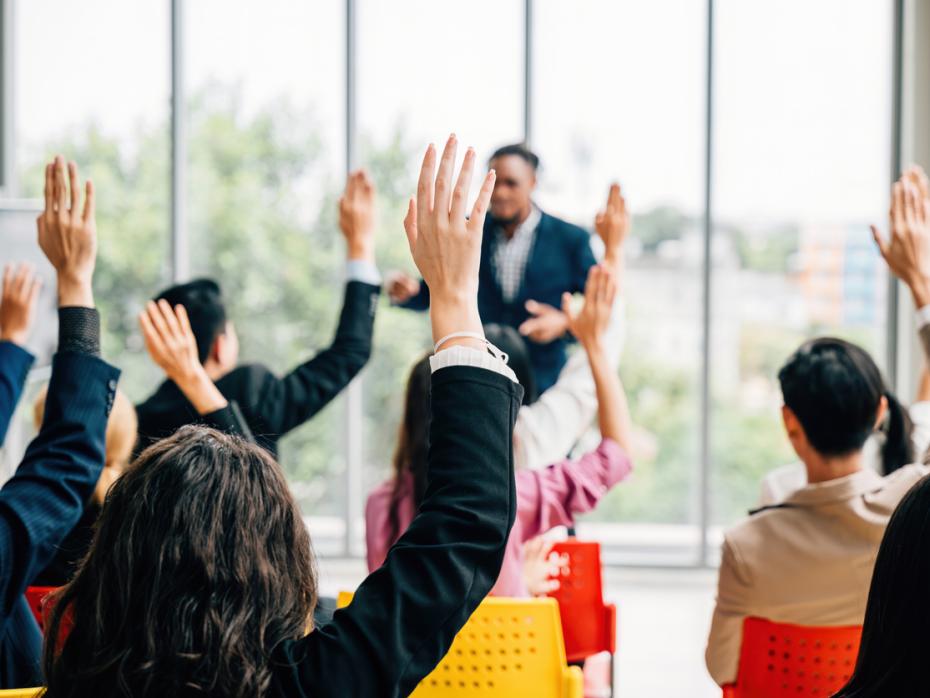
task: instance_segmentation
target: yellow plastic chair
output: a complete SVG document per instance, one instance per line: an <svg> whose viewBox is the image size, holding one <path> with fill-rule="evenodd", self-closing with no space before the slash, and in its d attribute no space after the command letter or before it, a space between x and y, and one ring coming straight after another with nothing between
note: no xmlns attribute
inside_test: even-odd
<svg viewBox="0 0 930 698"><path fill-rule="evenodd" d="M412 694L411 698L471 698L479 693L486 698L583 698L583 675L580 668L567 666L558 605L554 599L542 598L536 599L486 598L456 637L448 653L434 670L424 678ZM352 601L352 593L341 591L336 602L340 609Z"/></svg>
<svg viewBox="0 0 930 698"><path fill-rule="evenodd" d="M37 687L34 688L4 689L0 691L0 698L36 698L44 693L44 687Z"/></svg>

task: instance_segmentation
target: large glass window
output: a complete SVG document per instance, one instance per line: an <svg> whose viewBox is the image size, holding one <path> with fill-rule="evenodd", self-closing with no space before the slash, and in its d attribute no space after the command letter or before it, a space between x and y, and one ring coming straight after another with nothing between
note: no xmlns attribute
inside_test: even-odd
<svg viewBox="0 0 930 698"><path fill-rule="evenodd" d="M497 146L522 140L523 120L522 65L523 3L516 0L487 0L451 5L423 0L359 0L357 48L359 163L371 170L379 188L382 223L378 241L378 261L383 271L401 270L414 276L415 272L401 224L427 142L442 143L449 132L455 132L463 145L473 145L482 164ZM430 330L427 315L390 307L385 302L379 312L376 333L377 349L365 374L363 494L389 475L406 381L411 365L430 348ZM481 177L475 177L474 195Z"/></svg>
<svg viewBox="0 0 930 698"><path fill-rule="evenodd" d="M635 477L613 490L586 521L624 523L620 526L598 526L596 535L606 541L634 548L660 547L681 552L680 559L693 559L697 540L696 489L699 456L702 275L705 36L706 17L704 3L675 0L648 3L538 0L534 5L533 143L543 162L538 200L543 209L591 229L596 211L603 207L610 181L619 181L633 212L632 236L628 241L623 296L625 307L625 341L620 370L638 429Z"/></svg>
<svg viewBox="0 0 930 698"><path fill-rule="evenodd" d="M761 475L796 459L781 429L778 369L802 340L821 335L838 335L863 345L881 366L885 364L887 274L871 240L868 223L885 221L890 167L892 3L836 0L812 3L795 0L773 4L756 0L721 0L715 4L714 245L711 366L713 395L712 430L712 521L729 524L757 502Z"/></svg>
<svg viewBox="0 0 930 698"><path fill-rule="evenodd" d="M344 95L345 18L342 3L248 2L244 0L199 0L185 5L188 141L187 202L191 274L213 276L221 283L241 344L241 361L263 363L280 375L302 363L331 342L341 306L344 271L344 245L337 225L336 201L344 183L345 120ZM281 441L281 460L304 512L314 518L314 537L320 547L339 540L343 529L345 467L341 400Z"/></svg>

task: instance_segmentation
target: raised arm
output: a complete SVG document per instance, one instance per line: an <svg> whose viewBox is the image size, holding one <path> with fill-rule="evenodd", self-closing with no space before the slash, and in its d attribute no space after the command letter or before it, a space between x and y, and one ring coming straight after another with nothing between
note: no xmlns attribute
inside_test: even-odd
<svg viewBox="0 0 930 698"><path fill-rule="evenodd" d="M46 168L45 209L38 219L38 242L57 272L59 307L59 346L53 362L41 431L29 446L14 476L0 490L0 588L0 600L4 622L34 576L50 562L60 542L75 525L93 491L104 463L105 433L108 414L114 398L119 371L99 359L99 320L94 304L91 283L96 253L93 186L87 181L85 201L81 207L77 167L59 157Z"/></svg>
<svg viewBox="0 0 930 698"><path fill-rule="evenodd" d="M456 140L450 136L434 179L436 152L431 145L424 159L416 200L412 200L405 224L413 257L432 292L431 323L436 343L458 332L467 334L445 340L433 360L428 488L415 520L389 552L384 564L361 584L351 605L299 643L291 659L302 661L289 680L304 696L407 696L448 650L456 634L492 586L499 572L515 508L511 451L512 425L523 392L504 363L488 352L476 306L481 227L493 185L493 172L485 180L469 221L465 220L465 200L476 155L469 149L455 188L451 188Z"/></svg>
<svg viewBox="0 0 930 698"><path fill-rule="evenodd" d="M215 428L238 435L250 441L255 440L236 402L229 402L218 389L199 360L196 342L186 310L181 304L172 309L166 300L162 299L157 302L150 301L138 317L148 353L152 359L178 387L197 411L204 423Z"/></svg>
<svg viewBox="0 0 930 698"><path fill-rule="evenodd" d="M375 187L364 170L349 174L344 194L339 203L339 222L347 247L347 281L344 301L335 338L330 346L286 375L280 378L268 372L262 379L256 404L248 406L266 422L270 430L277 434L286 433L313 417L345 388L370 359L374 321L380 290L380 276L374 262Z"/></svg>
<svg viewBox="0 0 930 698"><path fill-rule="evenodd" d="M7 264L4 269L0 299L0 446L4 440L14 411L22 392L28 372L34 361L34 356L24 348L34 321L36 303L41 286L41 282L30 265L23 263L17 269Z"/></svg>

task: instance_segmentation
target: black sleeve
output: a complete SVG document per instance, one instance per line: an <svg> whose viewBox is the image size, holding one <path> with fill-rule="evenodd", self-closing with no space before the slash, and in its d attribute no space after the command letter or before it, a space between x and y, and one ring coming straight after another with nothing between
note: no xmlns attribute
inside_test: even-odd
<svg viewBox="0 0 930 698"><path fill-rule="evenodd" d="M513 427L522 397L522 387L500 374L472 367L456 366L437 370L432 379L429 467L429 485L415 520L389 552L383 565L364 580L349 607L336 612L332 622L319 628L300 641L286 644L275 666L275 678L282 695L375 698L407 696L447 653L455 636L497 580L516 509L512 451Z"/></svg>
<svg viewBox="0 0 930 698"><path fill-rule="evenodd" d="M238 436L247 441L255 444L255 439L236 401L232 400L224 407L201 416L202 423L215 429Z"/></svg>
<svg viewBox="0 0 930 698"><path fill-rule="evenodd" d="M380 287L357 281L351 281L346 284L344 303L338 327L332 345L281 378L270 373L266 374L259 389L258 401L250 407L273 434L281 435L295 428L311 418L339 394L366 364L371 354L373 328Z"/></svg>
<svg viewBox="0 0 930 698"><path fill-rule="evenodd" d="M421 279L418 293L402 303L396 305L403 308L421 312L429 309L430 305L430 294L429 289L425 281Z"/></svg>

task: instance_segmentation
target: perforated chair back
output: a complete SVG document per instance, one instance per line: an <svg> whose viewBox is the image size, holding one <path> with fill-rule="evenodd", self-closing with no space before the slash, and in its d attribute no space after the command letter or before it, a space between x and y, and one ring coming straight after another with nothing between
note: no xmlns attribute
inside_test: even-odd
<svg viewBox="0 0 930 698"><path fill-rule="evenodd" d="M861 637L861 626L822 627L785 624L750 617L745 620L737 680L735 685L724 687L723 698L797 698L810 697L827 698L847 683L854 669Z"/></svg>
<svg viewBox="0 0 930 698"><path fill-rule="evenodd" d="M583 698L583 676L579 667L567 667L557 603L550 599L513 599L497 597L485 599L457 635L448 653L434 670L424 678L412 694L412 698L460 698L478 696L489 698ZM342 608L352 601L352 593L341 592L337 600L337 607Z"/></svg>
<svg viewBox="0 0 930 698"><path fill-rule="evenodd" d="M33 688L7 689L0 690L0 698L36 698L44 693L45 689L44 687L37 687Z"/></svg>
<svg viewBox="0 0 930 698"><path fill-rule="evenodd" d="M45 600L52 592L56 591L58 587L44 586L31 586L27 588L25 595L27 602L40 627L44 632L43 611ZM0 698L2 698L2 694L0 694Z"/></svg>
<svg viewBox="0 0 930 698"><path fill-rule="evenodd" d="M603 602L603 585L599 543L569 539L553 545L553 552L568 555L568 565L559 578L560 588L548 595L558 601L568 661L576 662L601 652L616 653L616 606Z"/></svg>

